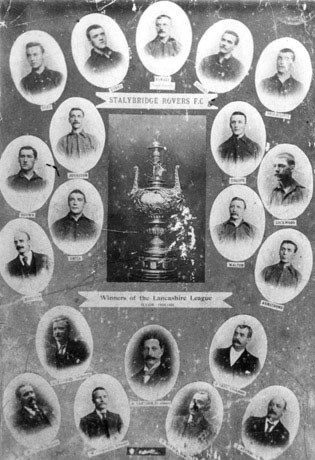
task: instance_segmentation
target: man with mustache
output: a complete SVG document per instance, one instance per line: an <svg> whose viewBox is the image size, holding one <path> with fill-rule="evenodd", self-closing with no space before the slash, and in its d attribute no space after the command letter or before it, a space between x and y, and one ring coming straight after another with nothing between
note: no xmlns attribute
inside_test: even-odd
<svg viewBox="0 0 315 460"><path fill-rule="evenodd" d="M292 177L295 167L295 157L290 153L284 152L277 155L274 161L274 174L278 182L278 184L272 191L269 201L269 205L274 207L281 206L288 206L297 204L303 202L307 195L307 189L301 185Z"/></svg>
<svg viewBox="0 0 315 460"><path fill-rule="evenodd" d="M250 342L252 337L253 332L250 326L244 324L240 324L235 328L231 346L227 348L219 348L215 351L214 358L215 364L222 370L234 376L243 377L248 377L253 375L258 372L260 365L259 358L249 353L246 347Z"/></svg>
<svg viewBox="0 0 315 460"><path fill-rule="evenodd" d="M52 230L53 235L58 239L71 242L78 242L93 238L97 233L97 226L95 222L84 215L83 211L86 204L86 196L80 189L73 189L68 196L69 214L53 223Z"/></svg>
<svg viewBox="0 0 315 460"><path fill-rule="evenodd" d="M26 382L18 386L15 393L16 397L20 404L20 407L15 416L14 424L17 428L28 432L40 430L51 426L52 412L48 407L38 401L38 399L32 385Z"/></svg>
<svg viewBox="0 0 315 460"><path fill-rule="evenodd" d="M294 66L295 56L295 52L289 48L285 48L280 50L277 57L276 66L277 70L276 74L271 77L262 80L261 85L262 90L269 95L278 96L284 97L291 96L302 91L303 85L292 76Z"/></svg>
<svg viewBox="0 0 315 460"><path fill-rule="evenodd" d="M259 145L246 136L245 132L247 120L246 115L242 112L236 111L232 113L230 120L230 127L233 135L219 146L219 155L222 160L237 163L243 162L249 160L255 160L258 156L261 150Z"/></svg>
<svg viewBox="0 0 315 460"><path fill-rule="evenodd" d="M84 129L84 119L85 115L83 110L78 107L73 107L69 112L69 122L72 128L71 132L60 138L57 145L57 150L68 158L71 159L79 159L84 158L91 154L96 152L99 144L95 136L86 132Z"/></svg>
<svg viewBox="0 0 315 460"><path fill-rule="evenodd" d="M233 81L240 77L244 70L242 63L238 59L233 56L233 51L239 43L239 35L234 31L230 30L226 30L221 37L219 44L219 53L207 56L203 58L200 64L200 71L204 77L224 82L225 81Z"/></svg>
<svg viewBox="0 0 315 460"><path fill-rule="evenodd" d="M176 446L183 448L190 448L195 442L200 443L207 443L210 437L215 434L209 419L209 414L211 403L210 395L205 391L197 391L192 397L189 403L187 415L178 415L174 417L171 423L171 429L174 433L176 438Z"/></svg>
<svg viewBox="0 0 315 460"><path fill-rule="evenodd" d="M64 369L73 366L81 365L89 356L89 352L85 342L76 338L72 340L71 335L73 328L71 324L70 319L65 316L59 316L53 320L52 327L52 332L54 343L50 344L47 351L47 363L52 366L56 367L58 369Z"/></svg>
<svg viewBox="0 0 315 460"><path fill-rule="evenodd" d="M122 63L123 59L123 55L119 52L113 50L107 46L107 40L106 36L105 31L102 26L97 24L93 24L88 27L86 31L86 35L91 45L92 45L91 54L85 64L85 69L90 72L97 74L108 71L114 70L118 65Z"/></svg>
<svg viewBox="0 0 315 460"><path fill-rule="evenodd" d="M152 57L157 59L176 56L180 53L181 49L181 44L175 39L170 35L172 26L172 22L171 17L165 14L161 14L156 18L155 27L156 25L157 36L153 40L146 44L144 49L145 53Z"/></svg>
<svg viewBox="0 0 315 460"><path fill-rule="evenodd" d="M251 240L255 237L257 230L255 226L245 221L243 217L246 209L246 204L245 200L239 197L233 197L231 201L229 206L230 218L225 222L216 226L215 229L216 234L220 243L225 243L229 244L234 243L245 243Z"/></svg>
<svg viewBox="0 0 315 460"><path fill-rule="evenodd" d="M165 349L165 347L161 338L154 334L147 334L142 340L140 344L144 365L140 370L131 377L133 382L149 387L156 386L167 382L169 379L171 371L170 366L166 361L162 361Z"/></svg>
<svg viewBox="0 0 315 460"><path fill-rule="evenodd" d="M83 433L90 438L96 438L103 437L108 439L113 438L117 438L123 426L123 422L119 414L111 412L107 409L108 403L108 395L104 387L96 387L92 392L92 401L96 409L91 413L82 418L81 418L79 426Z"/></svg>
<svg viewBox="0 0 315 460"><path fill-rule="evenodd" d="M296 243L290 240L283 240L280 246L279 254L280 260L277 264L265 267L261 273L261 276L264 282L270 285L275 287L286 288L296 288L300 282L302 278L301 274L293 265L293 260L298 248Z"/></svg>
<svg viewBox="0 0 315 460"><path fill-rule="evenodd" d="M31 250L31 241L30 234L22 229L17 231L14 236L14 243L15 247L18 252L18 256L14 259L8 262L6 266L8 272L11 276L26 279L37 276L41 274L46 270L49 270L50 266L50 262L48 256L45 254L37 253Z"/></svg>
<svg viewBox="0 0 315 460"><path fill-rule="evenodd" d="M25 145L20 148L18 156L18 162L20 167L20 171L16 174L9 177L8 176L7 183L8 186L16 191L24 192L28 192L37 191L41 189L45 186L45 181L35 171L35 166L38 158L38 154L35 148L29 145Z"/></svg>
<svg viewBox="0 0 315 460"><path fill-rule="evenodd" d="M289 433L280 420L286 411L287 405L285 399L277 395L276 394L269 402L266 416L262 417L250 416L245 422L245 432L253 442L263 446L276 447L281 447L286 445L289 441Z"/></svg>

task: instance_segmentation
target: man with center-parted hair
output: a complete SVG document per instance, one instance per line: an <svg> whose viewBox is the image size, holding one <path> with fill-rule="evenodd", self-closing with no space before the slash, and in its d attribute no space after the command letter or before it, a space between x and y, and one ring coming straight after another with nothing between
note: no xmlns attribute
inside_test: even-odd
<svg viewBox="0 0 315 460"><path fill-rule="evenodd" d="M83 433L90 438L105 437L109 439L120 433L123 426L123 422L119 414L111 412L107 409L108 403L108 395L104 387L98 386L92 392L92 401L95 406L95 408L93 412L81 418L79 426Z"/></svg>
<svg viewBox="0 0 315 460"><path fill-rule="evenodd" d="M176 39L171 36L172 22L171 17L166 14L160 14L156 19L155 23L157 35L154 39L145 45L144 49L145 53L152 57L157 59L164 58L175 57L180 53L181 49L181 45Z"/></svg>
<svg viewBox="0 0 315 460"><path fill-rule="evenodd" d="M245 113L238 111L232 113L230 120L230 127L233 135L219 146L219 155L222 160L235 163L250 160L255 160L258 156L261 150L258 144L245 135L247 120Z"/></svg>
<svg viewBox="0 0 315 460"><path fill-rule="evenodd" d="M69 318L65 316L60 316L53 319L52 326L52 333L54 341L53 343L46 343L46 349L47 363L52 366L58 369L63 369L82 364L89 356L88 348L85 342L76 338L72 338L71 335L73 327Z"/></svg>
<svg viewBox="0 0 315 460"><path fill-rule="evenodd" d="M52 416L53 418L52 410L39 401L33 386L28 382L24 382L18 386L15 392L16 397L19 402L20 406L14 417L14 426L19 429L23 430L27 432L40 430L51 426Z"/></svg>
<svg viewBox="0 0 315 460"><path fill-rule="evenodd" d="M233 51L239 43L239 36L235 31L227 30L222 35L219 44L219 52L216 54L207 56L202 59L200 63L200 73L206 78L222 81L233 81L240 77L244 70L244 66L238 59L233 56Z"/></svg>
<svg viewBox="0 0 315 460"><path fill-rule="evenodd" d="M214 363L219 366L220 369L231 374L234 376L246 377L251 376L259 371L260 365L259 358L249 353L246 347L252 339L253 330L248 324L240 324L235 328L232 340L232 345L227 348L218 348L214 353Z"/></svg>
<svg viewBox="0 0 315 460"><path fill-rule="evenodd" d="M45 64L45 50L41 43L37 42L30 42L26 44L26 56L32 71L21 80L21 86L26 93L35 94L41 93L50 90L57 88L61 84L63 77L60 72L49 69Z"/></svg>
<svg viewBox="0 0 315 460"><path fill-rule="evenodd" d="M90 56L85 64L85 69L90 72L96 73L97 74L108 71L111 71L120 64L122 63L123 59L123 55L119 52L113 50L107 46L107 40L105 31L103 27L97 24L93 24L88 27L86 31L86 35L92 47Z"/></svg>
<svg viewBox="0 0 315 460"><path fill-rule="evenodd" d="M35 171L35 166L38 159L38 154L37 150L33 147L29 145L24 145L19 149L18 158L18 162L20 167L20 171L18 173L7 178L7 185L16 191L22 191L28 192L37 191L41 189L45 186L46 182Z"/></svg>
<svg viewBox="0 0 315 460"><path fill-rule="evenodd" d="M167 382L171 375L171 369L169 360L165 358L165 345L162 338L159 334L153 332L145 334L141 341L140 346L142 356L144 364L141 369L131 377L133 382L149 387L160 385Z"/></svg>
<svg viewBox="0 0 315 460"><path fill-rule="evenodd" d="M57 145L58 151L70 159L79 159L84 158L94 152L96 152L99 144L97 138L84 130L84 122L85 112L79 107L72 107L69 112L69 116L68 120L71 126L71 132L60 138Z"/></svg>
<svg viewBox="0 0 315 460"><path fill-rule="evenodd" d="M263 417L250 416L245 422L244 426L246 435L254 442L263 446L274 447L281 447L286 445L289 441L289 432L282 423L280 419L284 414L287 408L287 401L282 397L275 395L268 403L267 415Z"/></svg>
<svg viewBox="0 0 315 460"><path fill-rule="evenodd" d="M84 208L86 204L86 198L84 193L80 189L75 189L70 192L68 196L69 213L64 217L56 221L52 226L52 232L56 238L66 241L73 242L81 241L95 237L97 233L97 225L93 220L86 217L83 213Z"/></svg>
<svg viewBox="0 0 315 460"><path fill-rule="evenodd" d="M282 152L275 157L273 168L274 168L274 174L279 184L273 189L269 199L270 206L287 206L302 203L307 196L308 192L306 188L298 183L292 176L295 168L295 158L290 152Z"/></svg>
<svg viewBox="0 0 315 460"><path fill-rule="evenodd" d="M265 283L269 284L275 287L292 288L296 288L301 281L302 277L300 272L293 266L293 261L298 248L297 244L290 240L283 240L280 246L279 253L280 260L278 263L264 268L261 273L261 277Z"/></svg>
<svg viewBox="0 0 315 460"><path fill-rule="evenodd" d="M254 238L257 232L257 230L255 226L249 223L244 220L244 215L246 208L246 203L244 199L239 197L233 197L230 203L229 208L230 218L225 222L216 226L215 229L216 234L220 243L244 243L248 242Z"/></svg>
<svg viewBox="0 0 315 460"><path fill-rule="evenodd" d="M261 89L269 95L285 97L287 96L291 96L302 91L303 85L292 76L292 72L294 67L295 57L295 53L292 49L288 48L284 48L279 51L277 57L276 66L277 70L276 74L271 77L262 80L261 85Z"/></svg>

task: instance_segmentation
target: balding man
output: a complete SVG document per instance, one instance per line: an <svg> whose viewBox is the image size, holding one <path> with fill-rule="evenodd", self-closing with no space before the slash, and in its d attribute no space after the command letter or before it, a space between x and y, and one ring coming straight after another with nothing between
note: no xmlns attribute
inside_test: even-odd
<svg viewBox="0 0 315 460"><path fill-rule="evenodd" d="M156 59L165 58L175 57L180 53L181 49L181 45L176 39L171 36L172 22L171 17L165 14L160 14L156 19L155 23L157 35L153 40L146 44L144 50L146 54Z"/></svg>
<svg viewBox="0 0 315 460"><path fill-rule="evenodd" d="M107 46L107 40L105 31L102 26L97 24L93 24L88 27L86 31L86 36L90 43L92 47L90 56L85 64L85 69L90 72L97 74L114 70L118 65L122 63L123 59L123 55L119 52L113 50Z"/></svg>
<svg viewBox="0 0 315 460"><path fill-rule="evenodd" d="M200 64L200 73L206 78L227 82L233 81L239 78L244 71L244 67L240 61L233 56L233 51L239 43L239 36L234 30L226 30L221 37L219 44L219 53L204 57Z"/></svg>
<svg viewBox="0 0 315 460"><path fill-rule="evenodd" d="M23 145L19 150L18 157L18 161L20 168L18 173L7 178L7 185L11 188L16 191L25 192L30 192L37 191L41 189L45 186L45 181L35 172L35 168L38 158L38 154L37 150L33 147L29 145Z"/></svg>
<svg viewBox="0 0 315 460"><path fill-rule="evenodd" d="M307 188L301 185L292 177L295 167L295 157L290 153L285 152L278 154L275 158L273 167L274 169L274 175L277 180L278 185L273 189L269 199L270 206L288 206L297 204L303 202L307 195Z"/></svg>
<svg viewBox="0 0 315 460"><path fill-rule="evenodd" d="M233 243L245 243L251 241L255 237L257 230L255 226L249 223L244 220L244 215L246 208L246 203L244 199L239 197L233 197L229 205L229 209L230 217L227 221L220 224L215 227L215 231L218 239L220 243L230 244Z"/></svg>
<svg viewBox="0 0 315 460"><path fill-rule="evenodd" d="M262 417L250 416L245 422L245 432L253 442L264 446L275 447L281 447L287 444L289 440L289 433L280 420L286 411L287 405L285 399L277 395L272 398L269 402L266 416Z"/></svg>
<svg viewBox="0 0 315 460"><path fill-rule="evenodd" d="M47 255L35 252L31 250L31 238L29 233L23 230L17 230L14 236L14 244L18 254L16 258L7 263L6 267L8 272L12 276L26 279L28 278L37 276L41 274L50 267L50 263L49 259Z"/></svg>
<svg viewBox="0 0 315 460"><path fill-rule="evenodd" d="M189 403L187 415L183 415L175 416L171 424L171 428L177 436L186 442L200 441L202 443L206 441L214 434L213 428L211 426L206 415L209 412L211 404L211 398L207 391L197 391L192 397Z"/></svg>
<svg viewBox="0 0 315 460"><path fill-rule="evenodd" d="M41 402L39 402L35 391L33 387L30 383L26 382L18 386L15 393L18 401L21 406L15 415L14 424L15 427L26 432L31 432L38 431L51 426L52 411Z"/></svg>
<svg viewBox="0 0 315 460"><path fill-rule="evenodd" d="M302 91L303 87L301 83L295 79L292 75L295 59L295 53L292 49L288 48L284 48L279 51L277 58L276 65L277 70L276 74L271 77L262 80L261 85L261 89L268 95L285 97L294 95Z"/></svg>

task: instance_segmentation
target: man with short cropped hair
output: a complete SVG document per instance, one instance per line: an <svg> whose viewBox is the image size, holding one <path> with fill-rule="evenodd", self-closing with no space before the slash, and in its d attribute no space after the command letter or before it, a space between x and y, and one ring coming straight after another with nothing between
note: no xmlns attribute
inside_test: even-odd
<svg viewBox="0 0 315 460"><path fill-rule="evenodd" d="M88 40L92 47L90 56L85 64L85 68L90 72L97 74L115 69L123 60L123 55L119 52L115 51L111 49L107 46L107 40L105 31L103 27L97 24L93 24L88 27L86 31L86 35Z"/></svg>
<svg viewBox="0 0 315 460"><path fill-rule="evenodd" d="M47 407L40 403L33 387L30 383L24 382L18 386L15 392L16 397L20 405L19 409L15 415L14 422L14 426L19 429L28 432L38 431L51 426L52 411Z"/></svg>
<svg viewBox="0 0 315 460"><path fill-rule="evenodd" d="M181 45L176 39L171 36L172 22L171 17L165 14L160 14L156 19L155 23L157 35L153 40L146 44L144 49L145 53L152 57L157 59L164 58L175 57L180 53L181 49Z"/></svg>
<svg viewBox="0 0 315 460"><path fill-rule="evenodd" d="M230 217L227 221L220 224L215 227L215 231L218 238L219 242L224 243L245 243L251 240L256 236L257 230L255 226L249 223L244 220L244 215L246 208L246 203L244 199L239 197L233 197L230 203L229 208Z"/></svg>
<svg viewBox="0 0 315 460"><path fill-rule="evenodd" d="M301 280L301 274L293 265L293 261L295 257L298 247L296 243L290 240L283 240L280 246L279 253L280 261L276 264L269 266L265 267L261 273L263 281L275 287L290 288L297 288L297 287Z"/></svg>
<svg viewBox="0 0 315 460"><path fill-rule="evenodd" d="M18 158L18 162L20 167L20 171L18 173L7 178L7 185L16 191L21 191L26 192L39 190L45 186L45 181L35 171L35 166L38 158L38 154L35 148L31 146L27 145L21 147L19 151Z"/></svg>

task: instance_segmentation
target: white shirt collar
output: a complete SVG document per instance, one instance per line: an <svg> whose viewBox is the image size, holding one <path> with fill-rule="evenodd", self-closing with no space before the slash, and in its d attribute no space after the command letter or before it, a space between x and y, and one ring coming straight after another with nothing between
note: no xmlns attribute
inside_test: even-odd
<svg viewBox="0 0 315 460"><path fill-rule="evenodd" d="M101 420L103 420L103 416L107 417L106 416L107 414L107 410L106 410L103 412L100 411L96 409L96 412L98 416Z"/></svg>
<svg viewBox="0 0 315 460"><path fill-rule="evenodd" d="M245 350L246 349L239 350L241 351L236 351L233 346L231 346L230 351L230 365L233 366L233 365L239 358Z"/></svg>
<svg viewBox="0 0 315 460"><path fill-rule="evenodd" d="M32 251L30 250L29 252L23 255L19 255L20 260L23 265L24 265L24 261L23 258L26 257L27 259L27 264L30 265L32 261Z"/></svg>
<svg viewBox="0 0 315 460"><path fill-rule="evenodd" d="M265 427L265 433L268 429L268 421L271 425L272 424L270 431L272 431L279 422L279 420L275 421L274 422L269 419L266 416Z"/></svg>

